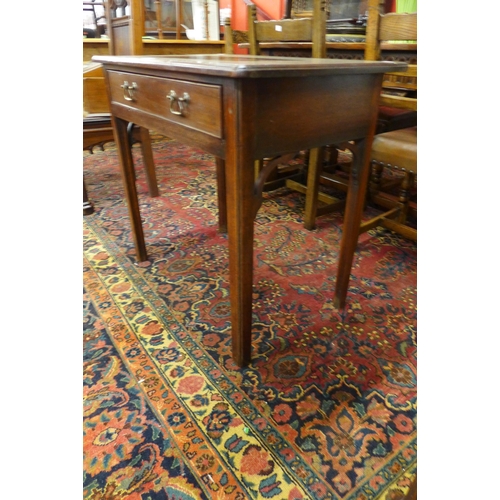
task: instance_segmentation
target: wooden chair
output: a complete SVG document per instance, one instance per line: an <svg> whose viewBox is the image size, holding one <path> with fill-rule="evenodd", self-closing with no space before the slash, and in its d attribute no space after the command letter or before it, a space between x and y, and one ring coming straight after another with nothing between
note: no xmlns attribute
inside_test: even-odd
<svg viewBox="0 0 500 500"><path fill-rule="evenodd" d="M326 21L328 17L328 5L326 0L313 0L312 17L302 18L258 21L257 16L257 9L255 5L250 5L248 13L248 25L249 51L250 55L261 55L260 43L282 41L280 42L299 41L312 42L311 58L326 58ZM273 158L268 158L256 165L256 176L261 175L264 190L272 190L285 185L289 188L300 192L305 193L305 187L302 182L305 174L304 167L309 163L322 161L325 148L317 148L304 152L293 152ZM301 159L302 167L293 165L293 159Z"/></svg>
<svg viewBox="0 0 500 500"><path fill-rule="evenodd" d="M240 30L234 30L231 25L231 18L226 16L224 23L224 31L225 53L228 54L234 54L234 44L247 43L249 42L248 31ZM247 6L247 13L249 11Z"/></svg>
<svg viewBox="0 0 500 500"><path fill-rule="evenodd" d="M339 262L335 287L334 306L341 309L345 307L347 293L354 254L360 233L377 226L384 226L405 236L416 240L417 231L405 224L410 204L408 197L408 192L415 180L417 169L417 127L411 127L406 129L396 130L375 135L371 151L371 161L376 171L385 168L395 168L404 173L404 179L398 196L391 200L384 196L377 199L386 198L386 211L369 221L362 223L361 219L363 208L361 201L367 192L368 177L356 179L351 175L349 179L348 197L347 201L349 213L346 211L339 257ZM417 40L417 14L391 13L377 16L377 31L379 40ZM389 94L385 82L380 101L391 106L414 110L418 109L416 94L412 97ZM417 70L416 65L407 72L384 75L384 80L392 85L400 78L405 86L411 80L412 90L417 89L416 78ZM314 201L317 196L319 172L310 168L308 182L308 196ZM372 200L381 195L376 186L377 173L369 189ZM351 201L350 193L358 191L358 201ZM413 80L406 78L412 76ZM353 150L356 155L355 145Z"/></svg>
<svg viewBox="0 0 500 500"><path fill-rule="evenodd" d="M415 127L416 123L417 65L410 65L405 73L388 73L383 76L382 91L379 103L379 116L376 134L388 131ZM380 0L369 0L369 8L366 41L365 60L380 60L380 46L385 41L417 41L417 14L381 14L379 8ZM339 204L318 204L322 201L319 186L321 184L347 191L349 183L344 175L339 175L337 170L330 171L322 170L317 178L317 172L310 172L311 178L308 182L308 190L306 194L305 228L314 229L317 216L339 210ZM380 176L381 165L375 171L375 176L372 180L369 201L380 200L380 194L385 191L391 191L399 182L404 190L405 179L401 184L401 177L386 181ZM345 149L352 149L352 142L340 146ZM349 173L349 167L344 170Z"/></svg>
<svg viewBox="0 0 500 500"><path fill-rule="evenodd" d="M250 46L249 51L251 55L260 55L260 43L282 41L280 42L301 41L312 42L312 58L326 58L326 22L328 14L327 4L326 0L313 0L313 13L312 17L292 19L288 19L261 21L257 20L257 10L255 4L249 5L248 34Z"/></svg>
<svg viewBox="0 0 500 500"><path fill-rule="evenodd" d="M328 9L326 0L313 0L313 9L311 17L304 18L273 20L257 20L257 6L247 1L248 31L244 38L248 38L249 48L249 54L257 56L261 54L260 43L282 41L280 42L299 41L312 42L311 58L326 58L326 20L328 16ZM290 188L305 193L306 187L302 182L305 177L305 172L304 168L308 163L320 161L323 156L323 148L319 148L305 152L292 152L272 158L266 158L256 162L256 179L260 179L259 184L264 191L274 190L285 185Z"/></svg>
<svg viewBox="0 0 500 500"><path fill-rule="evenodd" d="M244 0L247 7L248 31L233 30L231 26L231 19L226 17L224 29L225 53L234 54L233 44L248 43L250 55L261 55L260 44L265 42L288 41L307 41L312 42L311 57L326 58L326 21L328 13L326 0L314 0L314 9L311 15L306 18L302 18L262 21L257 19L258 7L249 0Z"/></svg>
<svg viewBox="0 0 500 500"><path fill-rule="evenodd" d="M114 135L101 65L93 63L84 64L83 84L84 93L83 140L83 150L88 150L92 153L95 146L103 147L105 143L114 142ZM110 53L114 55L137 55L142 53L142 36L144 29L142 2L129 0L130 15L125 15L126 1L117 6L115 0L105 1L105 6L108 34L110 41ZM145 167L149 193L152 198L159 195L149 131L141 127L132 126L129 129L129 140L130 144L140 143ZM84 181L84 216L93 212L93 207L88 198Z"/></svg>
<svg viewBox="0 0 500 500"><path fill-rule="evenodd" d="M368 198L372 204L383 207L387 210L360 226L360 233L378 226L383 226L413 240L417 240L417 230L406 223L410 209L416 212L416 203L410 203L410 193L414 187L417 173L417 125L406 128L392 129L375 135L371 150L372 174L368 191ZM388 73L384 75L380 100L380 105L389 109L402 110L401 117L407 111L416 115L417 111L417 65L409 65L407 72ZM373 22L367 34L367 38L376 38L376 43L369 43L369 47L374 47L375 52L368 57L379 57L380 42L391 40L417 40L417 14L392 14L372 16ZM388 184L383 185L383 169L394 169L402 173L398 195L389 193Z"/></svg>
<svg viewBox="0 0 500 500"><path fill-rule="evenodd" d="M380 0L368 0L367 11L368 9L366 37L365 60L380 60L382 43L392 41L416 41L416 32L408 31L406 27L400 26L399 33L390 29L390 33L394 38L389 39L383 32L379 32L379 17L384 10L384 2ZM380 101L376 132L378 133L410 127L417 126L417 110L412 108L404 109L389 103L382 94ZM345 163L338 164L330 161L324 164L319 180L320 185L327 186L336 190L346 192L348 188L348 176L350 169L350 165ZM384 90L383 94L387 92L397 93L402 96L406 94L409 101L416 95L416 74L411 65L409 71L404 74L396 75L390 74L385 75L383 84ZM341 210L344 204L337 202L332 203L322 191L318 191L318 201L314 202L310 199L306 205L305 228L314 229L316 216ZM378 186L380 191L392 190L397 183L401 184L401 179L397 177L389 180L385 179ZM337 146L341 149L349 149L349 144Z"/></svg>
<svg viewBox="0 0 500 500"><path fill-rule="evenodd" d="M365 60L381 60L381 47L384 42L395 41L402 42L417 41L416 25L410 17L394 17L396 25L380 29L380 15L383 11L384 0L368 0L368 14L366 32ZM403 128L417 126L417 112L411 106L407 108L395 107L393 101L386 101L383 94L379 104L379 113L376 133L381 133ZM385 75L383 85L385 94L390 91L397 92L401 95L406 94L411 100L414 96L416 74L412 72L412 65L404 75ZM416 13L411 15L416 17ZM386 25L390 21L385 21ZM390 36L395 38L387 38Z"/></svg>
<svg viewBox="0 0 500 500"><path fill-rule="evenodd" d="M142 40L145 30L143 1L139 0L105 0L106 17L109 42L110 54L115 55L143 55L143 44ZM126 8L128 5L130 13L126 15Z"/></svg>
<svg viewBox="0 0 500 500"><path fill-rule="evenodd" d="M416 203L410 202L410 194L415 185L417 173L417 126L404 129L391 131L376 135L373 141L371 153L371 158L373 173L368 193L369 197L374 204L384 207L384 211L365 223L361 223L360 234L378 226L387 228L415 241L417 240L417 230L407 224L409 211L413 209L416 213ZM384 168L395 169L403 174L398 195L391 194L386 191L381 191L379 187L382 173Z"/></svg>

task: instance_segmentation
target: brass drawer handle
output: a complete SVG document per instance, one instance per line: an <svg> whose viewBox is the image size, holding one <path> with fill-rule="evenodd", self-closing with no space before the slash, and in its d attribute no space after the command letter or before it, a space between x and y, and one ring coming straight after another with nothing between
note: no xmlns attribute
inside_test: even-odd
<svg viewBox="0 0 500 500"><path fill-rule="evenodd" d="M120 87L124 89L124 94L123 96L125 100L130 101L134 101L134 91L137 90L138 86L137 86L136 82L132 82L132 86L126 81L124 81L124 82Z"/></svg>
<svg viewBox="0 0 500 500"><path fill-rule="evenodd" d="M184 113L185 109L187 112L187 105L190 101L190 97L188 93L184 92L182 97L178 97L175 91L172 89L166 97L170 100L170 112L175 115L181 116L185 116ZM174 109L175 102L177 104L178 110Z"/></svg>

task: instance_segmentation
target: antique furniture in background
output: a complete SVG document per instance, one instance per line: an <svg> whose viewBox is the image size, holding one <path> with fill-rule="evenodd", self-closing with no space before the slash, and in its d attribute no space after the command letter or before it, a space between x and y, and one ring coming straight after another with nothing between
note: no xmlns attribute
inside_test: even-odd
<svg viewBox="0 0 500 500"><path fill-rule="evenodd" d="M365 37L367 14L367 0L327 0L326 8L329 12L326 21L326 27L327 41L334 42L364 42ZM287 0L285 10L285 18L301 18L313 16L313 0Z"/></svg>
<svg viewBox="0 0 500 500"><path fill-rule="evenodd" d="M417 126L416 100L416 61L410 63L404 75L398 74L388 74L384 76L382 93L380 103L377 133L409 127ZM382 60L382 45L387 42L397 42L401 45L416 44L417 40L416 13L406 15L402 17L389 15L385 18L383 25L380 24L380 17L383 13L383 0L368 0L368 19L366 37L365 60ZM394 104L399 100L404 101L406 98L406 105Z"/></svg>
<svg viewBox="0 0 500 500"><path fill-rule="evenodd" d="M224 31L225 53L228 54L234 54L234 45L245 43L249 43L248 30L234 30L231 25L231 17L226 17L224 25Z"/></svg>
<svg viewBox="0 0 500 500"><path fill-rule="evenodd" d="M129 121L151 128L172 138L202 149L221 159L219 164L226 185L219 185L220 198L228 204L218 209L227 211L229 254L229 279L231 310L233 361L243 367L251 361L254 218L262 202L262 180L254 178L254 160L301 149L311 149L357 137L359 154L355 157L353 170L363 178L368 178L369 151L376 125L377 105L383 74L391 69L403 71L406 65L374 61L334 61L326 59L259 57L221 54L168 57L131 57L96 56L93 60L103 64L121 163L132 229L138 260L145 261L147 257L127 129ZM124 81L136 83L132 101L125 99L122 87ZM341 261L350 264L350 260L342 257L346 245L341 245ZM355 200L358 187L355 182L351 189Z"/></svg>
<svg viewBox="0 0 500 500"><path fill-rule="evenodd" d="M176 39L165 38L161 39L155 39L146 36L146 20L148 19L156 25L156 21L151 21L151 17L157 14L146 7L143 0L135 0L132 2L129 0L111 0L111 9L114 10L120 9L120 15L123 15L124 9L129 8L132 25L131 30L133 37L134 53L157 55L183 54L198 53L224 53L224 45L223 41L217 40L206 40L198 41L182 39L180 32L182 28L180 24L178 25L179 35L176 34ZM110 40L106 38L87 38L83 40L83 61L90 61L93 55L109 55L114 53L110 46ZM160 30L164 33L164 31L160 26Z"/></svg>
<svg viewBox="0 0 500 500"><path fill-rule="evenodd" d="M398 43L399 40L384 39L378 40L371 35L368 40L361 42L330 42L327 34L326 49L326 57L338 59L373 60L387 60L417 64L417 48L416 39L405 40L405 43ZM357 12L365 12L365 32L368 28L370 14L373 19L380 13L384 12L387 1L383 0L350 0L341 2L330 2L330 9L336 9L334 17L338 18L344 15L353 15ZM377 132L387 131L416 125L416 113L409 110L403 110L380 103ZM308 41L262 41L259 45L259 53L264 55L283 56L311 57L312 42ZM330 172L321 177L321 183L345 192L347 188L347 181L344 172L337 175L338 166L335 165L337 155L334 147L328 147L325 160ZM302 15L312 16L313 0L297 0L288 3L297 11L291 16ZM341 201L320 191L319 196L330 207L319 210L323 213L340 209L342 205ZM296 183L290 180L287 185L291 188L305 193L305 183ZM314 227L312 218L308 217L306 221L306 227ZM239 47L249 49L251 45L247 42L242 42ZM342 164L341 169L346 170L346 166ZM326 17L332 17L330 13Z"/></svg>
<svg viewBox="0 0 500 500"><path fill-rule="evenodd" d="M379 135L375 138L373 153L370 148L359 151L357 140L348 143L354 158L350 172L338 270L335 289L334 306L344 309L354 254L360 233L378 225L383 225L393 230L400 229L402 234L416 239L416 232L408 228L404 224L409 207L408 192L415 179L417 159L417 128L413 127L407 129L388 132ZM406 174L398 200L388 200L388 211L363 225L361 221L371 169L359 170L360 162L358 158L368 155L363 161L369 162L373 161L382 166L399 166ZM373 34L379 42L386 40L417 40L417 14L401 14L391 13L386 15L378 14L373 25ZM397 106L416 110L416 97L404 97L388 94L387 85L394 89L399 84L404 89L408 86L416 91L416 66L412 66L406 71L388 71L388 75L383 77L382 102L390 106ZM311 210L306 216L312 228L315 222L320 173L315 164L311 165L308 172L308 181L306 198L310 200L308 205ZM375 181L371 191L371 197L381 202ZM379 95L376 102L382 101Z"/></svg>
<svg viewBox="0 0 500 500"><path fill-rule="evenodd" d="M366 13L367 7L367 0L327 0L327 4L326 7L329 13L328 19L335 20L346 19L344 20L357 18L361 15ZM286 0L285 4L285 18L296 18L311 17L313 10L313 0Z"/></svg>
<svg viewBox="0 0 500 500"><path fill-rule="evenodd" d="M303 41L311 43L311 57L318 58L324 58L326 54L325 45L326 47L326 21L327 15L326 0L313 0L314 7L313 14L307 18L259 21L257 18L257 10L255 5L250 5L248 24L249 46L249 53L252 55L261 55L261 44L267 42L278 42Z"/></svg>
<svg viewBox="0 0 500 500"><path fill-rule="evenodd" d="M406 224L409 211L416 211L416 203L410 202L410 194L415 184L417 172L417 65L409 65L405 72L390 72L384 75L380 102L384 110L388 110L388 117L393 116L397 125L404 123L410 124L407 128L395 127L388 118L385 129L379 125L377 134L374 139L371 155L373 166L373 173L368 191L371 202L386 209L383 213L361 225L360 233L380 225L413 240L417 240L417 230ZM375 18L378 22L374 22L367 34L368 39L373 37L378 42L368 44L374 48L374 53L369 55L376 59L380 57L379 51L380 43L386 40L417 40L417 14L392 14L380 15ZM398 195L392 195L384 189L382 172L384 168L395 169L403 173ZM400 110L401 114L391 114L392 109Z"/></svg>
<svg viewBox="0 0 500 500"><path fill-rule="evenodd" d="M383 89L380 99L376 133L416 126L417 122L416 101L416 65L409 65L407 71L403 74L384 74ZM392 14L382 15L385 20L380 30L381 6L380 0L368 0L369 11L365 55L366 60L380 60L381 48L382 43L389 40L406 42L410 40L416 42L416 14ZM316 185L313 190L318 193L318 198L306 197L305 227L312 230L315 226L316 216L339 210L339 202L328 203ZM349 171L346 165L341 165L330 165L322 170L319 180L320 184L345 191L349 188L345 173ZM385 185L378 183L379 193L383 192ZM349 144L339 145L340 149L349 149ZM398 101L403 101L405 105L400 105Z"/></svg>
<svg viewBox="0 0 500 500"><path fill-rule="evenodd" d="M105 0L106 17L107 25L107 32L109 40L110 53L114 55L139 55L143 54L143 47L142 38L144 34L144 8L142 0Z"/></svg>
<svg viewBox="0 0 500 500"><path fill-rule="evenodd" d="M84 30L83 28L84 36L91 38L99 38L104 33L105 25L105 20L104 5L102 1L98 0L83 0L83 11L91 14L84 17ZM92 27L85 27L89 25Z"/></svg>
<svg viewBox="0 0 500 500"><path fill-rule="evenodd" d="M198 41L183 39L153 39L143 38L143 55L176 55L199 54L211 54L224 53L224 40L206 40ZM83 39L83 61L90 61L94 55L110 55L109 48L109 39L99 38L101 39Z"/></svg>
<svg viewBox="0 0 500 500"><path fill-rule="evenodd" d="M259 14L257 6L251 0L246 0L248 25L248 31L233 30L231 26L231 19L226 17L224 29L224 37L226 45L226 53L230 54L234 53L233 48L234 44L248 43L250 55L260 55L260 43L271 40L281 40L285 41L296 40L307 40L312 42L312 57L324 57L325 53L325 21L327 14L325 8L326 0L314 0L315 16L304 19L266 20L258 20ZM266 175L262 176L264 180L263 191L273 190L283 186L287 183L301 179L303 175L303 162L290 163L294 158L303 154L302 152L293 152L271 158L256 160L256 178L260 176L260 171L265 168ZM306 186L296 182L291 188L296 185L300 187L300 191L305 193ZM313 162L319 156L314 152L312 158ZM309 161L309 152L306 153L307 161Z"/></svg>
<svg viewBox="0 0 500 500"><path fill-rule="evenodd" d="M368 13L373 2L372 0L327 0L327 7L328 13L326 32L326 57L340 59L351 59L362 60L366 58L366 33L368 21ZM416 64L417 52L417 43L408 43L402 44L383 41L380 46L381 52L380 60L403 62L410 64ZM261 54L266 55L304 57L310 57L311 42L266 42L261 45ZM312 17L313 7L313 0L287 0L285 18ZM376 4L381 13L386 13L387 0L378 0ZM248 48L248 45L243 45L242 48ZM343 34L335 34L335 32L343 32Z"/></svg>
<svg viewBox="0 0 500 500"><path fill-rule="evenodd" d="M166 38L170 33L174 34L176 39L181 39L182 24L192 24L193 13L191 0L187 1L183 0L144 0L145 14L145 34L157 36L160 40Z"/></svg>
<svg viewBox="0 0 500 500"><path fill-rule="evenodd" d="M413 240L417 241L417 230L406 223L410 210L416 211L417 204L410 201L410 195L414 187L417 173L417 126L383 133L375 136L372 147L371 158L374 173L368 189L368 196L373 204L384 207L384 211L368 221L361 224L359 234L365 232L375 227L380 226L387 228ZM403 173L403 177L399 187L397 195L393 195L386 190L382 190L380 185L384 168L396 170Z"/></svg>
<svg viewBox="0 0 500 500"><path fill-rule="evenodd" d="M83 149L92 152L94 147L98 145L102 147L107 142L114 141L114 134L102 67L96 63L84 64L84 77L83 81L84 97L83 130ZM107 27L110 38L110 49L117 55L124 55L141 53L142 45L139 41L142 37L140 25L143 21L139 13L141 2L128 2L131 9L131 15L124 15L124 2L112 0L105 3ZM128 131L130 147L136 142L140 142L150 197L155 197L159 195L150 137L149 130L131 124ZM90 204L84 182L84 214L88 214ZM134 92L124 82L123 95Z"/></svg>
<svg viewBox="0 0 500 500"><path fill-rule="evenodd" d="M154 36L161 40L174 38L178 40L182 39L186 28L193 29L201 35L207 40L220 40L219 4L219 0L144 0L145 20L145 35Z"/></svg>

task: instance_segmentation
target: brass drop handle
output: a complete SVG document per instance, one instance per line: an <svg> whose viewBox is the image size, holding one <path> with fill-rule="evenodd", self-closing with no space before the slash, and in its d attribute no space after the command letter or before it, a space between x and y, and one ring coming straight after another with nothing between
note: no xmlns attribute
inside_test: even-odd
<svg viewBox="0 0 500 500"><path fill-rule="evenodd" d="M124 89L124 94L123 96L125 100L129 101L133 101L134 99L134 92L138 87L135 81L131 83L133 84L129 85L128 81L124 81L124 82L120 87Z"/></svg>
<svg viewBox="0 0 500 500"><path fill-rule="evenodd" d="M175 91L172 89L166 97L170 100L170 112L175 115L184 116L184 111L187 110L187 105L190 101L190 97L188 93L184 92L182 97L178 97ZM177 103L178 110L174 109L175 103Z"/></svg>

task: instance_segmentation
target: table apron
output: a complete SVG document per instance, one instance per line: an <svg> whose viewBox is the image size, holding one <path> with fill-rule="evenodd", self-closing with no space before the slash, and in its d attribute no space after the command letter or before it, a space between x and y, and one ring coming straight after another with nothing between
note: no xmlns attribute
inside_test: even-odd
<svg viewBox="0 0 500 500"><path fill-rule="evenodd" d="M117 103L112 102L110 106L112 114L117 117L155 131L189 146L199 148L208 153L221 158L225 158L225 140L214 137L204 132L171 122L160 116Z"/></svg>
<svg viewBox="0 0 500 500"><path fill-rule="evenodd" d="M242 79L238 82L232 79L220 83L220 93L216 93L210 108L217 125L199 127L195 120L183 120L170 115L164 96L158 104L158 112L150 102L145 109L132 102L128 103L122 100L123 91L110 93L118 97L111 100L110 109L115 116L152 130L191 146L197 147L222 159L226 159L226 143L228 135L236 132L228 129L228 124L224 118L224 108L238 106L235 100L228 97L233 93L228 89L237 89L237 94L253 96L246 101L240 115L243 122L250 118L251 137L250 154L255 160L283 153L340 143L369 136L375 124L382 79L382 74L373 73L341 74L309 77ZM203 87L207 82L187 82L191 85ZM152 77L164 82L166 78ZM210 91L213 84L204 86ZM178 80L182 89L182 80Z"/></svg>
<svg viewBox="0 0 500 500"><path fill-rule="evenodd" d="M257 158L300 149L307 149L366 137L374 123L382 78L382 74L358 74L354 75L337 75L307 78L267 79L259 82L255 105L257 109L255 125L255 153Z"/></svg>

